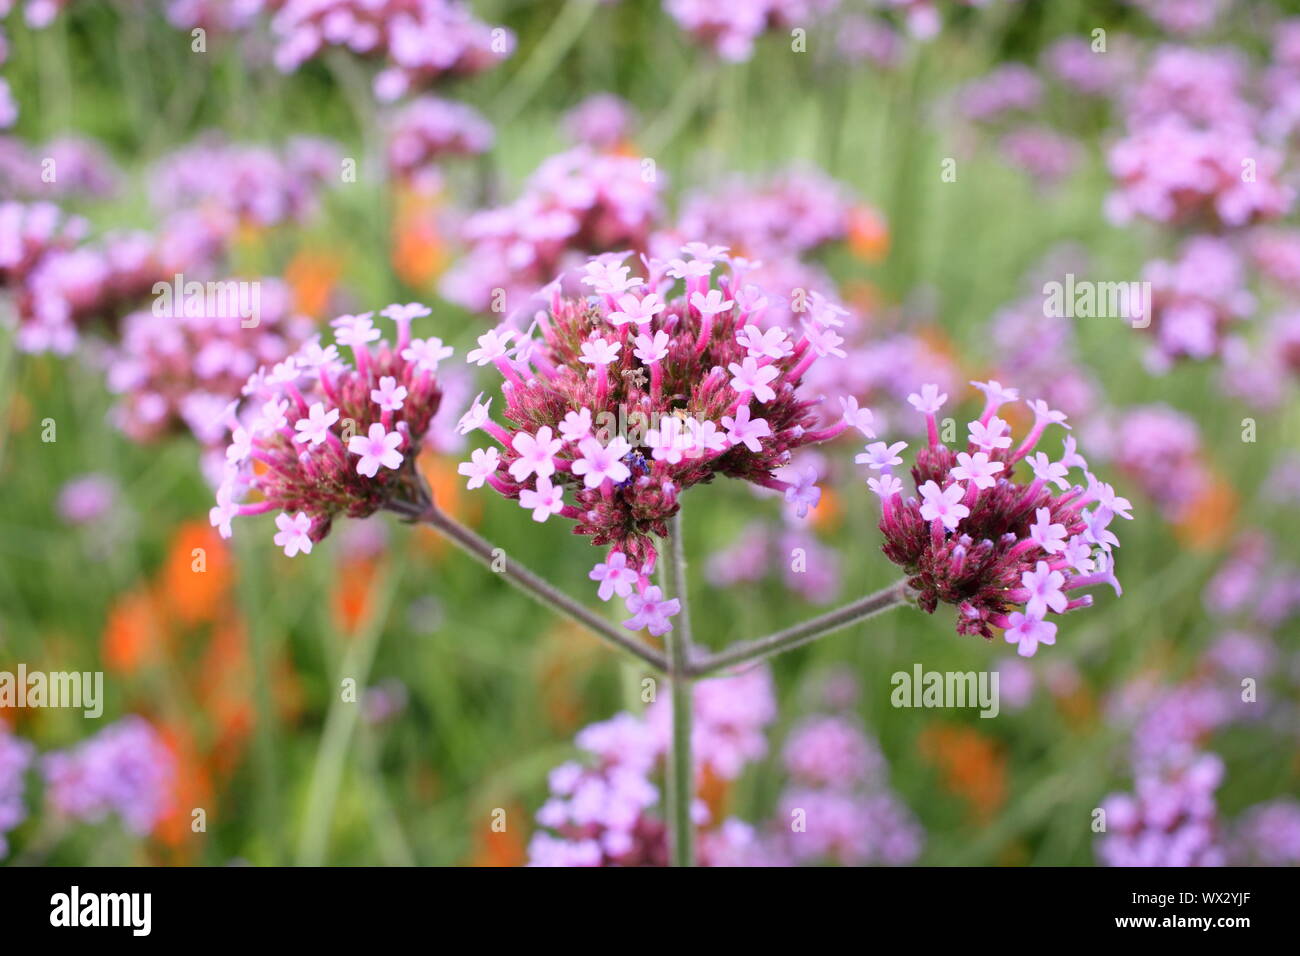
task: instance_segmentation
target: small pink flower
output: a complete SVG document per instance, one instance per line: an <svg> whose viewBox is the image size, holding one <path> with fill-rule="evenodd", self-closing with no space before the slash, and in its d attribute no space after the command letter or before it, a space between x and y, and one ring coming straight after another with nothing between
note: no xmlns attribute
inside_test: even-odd
<svg viewBox="0 0 1300 956"><path fill-rule="evenodd" d="M879 470L896 466L902 463L902 459L897 454L908 447L906 442L898 442L892 445L888 445L884 442L876 442L865 446L865 452L855 456L855 463L868 465L872 470Z"/></svg>
<svg viewBox="0 0 1300 956"><path fill-rule="evenodd" d="M615 593L624 598L629 596L638 579L636 571L628 566L626 554L616 551L609 556L606 562L596 564L589 573L589 579L600 582L597 596L603 601L608 601Z"/></svg>
<svg viewBox="0 0 1300 956"><path fill-rule="evenodd" d="M556 470L554 457L561 449L564 443L560 438L553 438L551 426L542 426L534 436L522 431L515 435L512 442L513 449L520 456L510 465L509 472L516 481L523 481L531 474L536 474L538 478L549 478Z"/></svg>
<svg viewBox="0 0 1300 956"><path fill-rule="evenodd" d="M496 472L501 457L498 451L494 446L487 449L476 449L471 452L471 462L463 462L458 465L458 473L468 478L467 488L474 489L481 487L488 478Z"/></svg>
<svg viewBox="0 0 1300 956"><path fill-rule="evenodd" d="M724 299L722 292L716 289L710 289L706 295L696 292L691 294L690 303L702 316L710 316L729 311L734 305L734 300Z"/></svg>
<svg viewBox="0 0 1300 956"><path fill-rule="evenodd" d="M961 519L969 515L969 510L961 501L964 494L964 487L955 482L943 490L931 479L918 489L922 497L920 513L922 519L927 521L940 520L949 531L955 531Z"/></svg>
<svg viewBox="0 0 1300 956"><path fill-rule="evenodd" d="M933 384L927 384L922 386L921 392L908 395L908 402L918 411L924 414L936 414L947 400L947 394L940 394L937 386Z"/></svg>
<svg viewBox="0 0 1300 956"><path fill-rule="evenodd" d="M755 357L747 356L740 364L732 363L728 367L733 376L730 382L731 387L741 394L752 393L755 399L761 403L765 403L775 398L777 393L767 384L780 376L780 370L772 365L758 366Z"/></svg>
<svg viewBox="0 0 1300 956"><path fill-rule="evenodd" d="M729 441L734 445L744 445L750 452L759 453L763 447L759 439L770 436L771 431L767 421L761 418L751 420L749 406L741 406L734 416L723 416L722 425L727 431Z"/></svg>
<svg viewBox="0 0 1300 956"><path fill-rule="evenodd" d="M1009 626L1005 632L1005 639L1008 643L1017 644L1017 653L1023 657L1029 657L1034 655L1039 644L1051 645L1055 643L1057 627L1054 623L1047 622L1034 615L1013 611L1008 616Z"/></svg>
<svg viewBox="0 0 1300 956"><path fill-rule="evenodd" d="M298 434L294 436L296 442L307 442L316 447L326 440L330 426L337 422L340 416L339 409L332 409L327 413L322 402L316 402L311 405L308 416L295 422L294 427Z"/></svg>
<svg viewBox="0 0 1300 956"><path fill-rule="evenodd" d="M595 365L607 365L615 361L622 344L618 342L610 342L602 338L596 338L591 340L585 341L581 344L581 356L579 360L584 363Z"/></svg>
<svg viewBox="0 0 1300 956"><path fill-rule="evenodd" d="M563 487L553 484L548 477L538 477L535 484L535 489L522 489L518 498L522 507L533 510L533 520L544 523L551 515L563 511Z"/></svg>
<svg viewBox="0 0 1300 956"><path fill-rule="evenodd" d="M293 557L300 552L306 554L311 553L313 544L309 534L312 524L310 516L301 511L292 517L287 513L280 513L276 518L276 525L279 531L274 537L274 544L283 547L286 556Z"/></svg>
<svg viewBox="0 0 1300 956"><path fill-rule="evenodd" d="M651 635L660 636L672 629L670 617L680 612L680 602L676 598L664 600L662 590L657 586L650 585L640 592L630 594L626 600L627 610L632 613L633 617L622 623L630 630L648 629Z"/></svg>
<svg viewBox="0 0 1300 956"><path fill-rule="evenodd" d="M1010 447L1011 438L1007 431L1007 422L995 416L988 421L987 425L979 421L969 422L968 427L971 443L986 452Z"/></svg>
<svg viewBox="0 0 1300 956"><path fill-rule="evenodd" d="M634 341L636 346L633 354L640 360L648 365L661 361L668 353L670 338L666 332L660 330L655 332L653 337L646 333L638 334Z"/></svg>
<svg viewBox="0 0 1300 956"><path fill-rule="evenodd" d="M595 488L601 486L606 479L617 484L630 478L630 468L621 460L631 449L629 443L620 436L616 436L605 446L596 437L590 436L583 439L578 445L582 457L573 463L573 474L584 477L584 483L587 488Z"/></svg>
<svg viewBox="0 0 1300 956"><path fill-rule="evenodd" d="M1028 616L1042 618L1049 608L1058 613L1064 613L1068 602L1062 590L1065 581L1063 575L1059 572L1051 570L1046 561L1038 561L1034 570L1022 572L1022 584L1031 593L1026 605Z"/></svg>
<svg viewBox="0 0 1300 956"><path fill-rule="evenodd" d="M401 409L403 400L407 397L408 391L404 386L397 385L395 377L390 376L382 376L378 388L371 390L370 395L371 399L384 411L396 411Z"/></svg>
<svg viewBox="0 0 1300 956"><path fill-rule="evenodd" d="M990 461L987 452L978 452L973 455L962 452L957 454L958 465L951 470L952 477L959 480L968 480L973 482L976 488L983 489L994 486L997 480L995 476L1004 470L1004 463L1000 461Z"/></svg>
<svg viewBox="0 0 1300 956"><path fill-rule="evenodd" d="M391 469L399 469L405 457L396 449L402 444L402 434L396 431L388 432L381 423L372 423L366 436L355 435L351 438L348 445L348 452L361 456L356 469L357 473L366 477L374 478L381 466Z"/></svg>

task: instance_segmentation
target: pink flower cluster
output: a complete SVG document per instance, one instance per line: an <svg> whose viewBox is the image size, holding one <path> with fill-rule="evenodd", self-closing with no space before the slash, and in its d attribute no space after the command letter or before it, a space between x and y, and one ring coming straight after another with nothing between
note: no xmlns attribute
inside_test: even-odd
<svg viewBox="0 0 1300 956"><path fill-rule="evenodd" d="M802 256L830 243L844 239L849 230L853 201L844 186L814 168L791 168L760 180L738 177L688 197L684 204L677 231L684 236L709 236L715 241L729 244L736 254L758 259Z"/></svg>
<svg viewBox="0 0 1300 956"><path fill-rule="evenodd" d="M115 813L133 833L145 836L170 809L170 793L176 768L173 756L155 729L141 717L129 716L113 724L69 750L43 756L42 765L49 800L56 812L83 822L96 823Z"/></svg>
<svg viewBox="0 0 1300 956"><path fill-rule="evenodd" d="M620 248L644 249L650 233L661 213L659 194L662 176L648 174L639 159L619 155L595 153L584 146L549 157L530 178L521 197L509 205L473 213L463 224L460 237L470 246L463 258L441 281L441 292L446 298L475 312L510 311L510 303L525 300L556 275L584 260L588 255Z"/></svg>
<svg viewBox="0 0 1300 956"><path fill-rule="evenodd" d="M557 767L549 774L550 797L537 813L537 820L545 829L534 834L529 846L530 866L580 866L667 865L666 825L655 811L661 792L652 779L661 770L667 752L670 720L668 702L657 699L644 716L622 713L608 721L588 726L575 738L583 758ZM738 677L701 681L693 687L693 738L697 780L707 767L725 779L735 779L743 766L766 753L765 729L776 716L770 675L761 667ZM700 833L702 865L735 864L750 842L752 831L739 821L729 820L714 826L706 803L697 799L692 813Z"/></svg>
<svg viewBox="0 0 1300 956"><path fill-rule="evenodd" d="M387 159L390 172L401 180L418 185L437 180L437 164L446 157L475 155L491 149L494 134L492 126L473 108L461 103L432 96L422 96L408 102L388 118Z"/></svg>
<svg viewBox="0 0 1300 956"><path fill-rule="evenodd" d="M191 431L205 447L228 441L226 409L231 400L237 398L243 385L260 367L278 364L307 340L315 324L292 311L292 291L276 279L259 279L259 310L256 323L246 326L235 301L219 314L207 314L205 309L189 309L179 302L172 314L158 308L133 312L124 317L120 335L105 354L109 390L121 396L110 416L133 441L148 442L179 428Z"/></svg>
<svg viewBox="0 0 1300 956"><path fill-rule="evenodd" d="M1115 427L1111 461L1127 476L1139 484L1148 497L1157 504L1166 520L1175 523L1189 518L1199 500L1211 487L1212 477L1206 468L1199 429L1192 418L1166 405L1133 406L1123 411Z"/></svg>
<svg viewBox="0 0 1300 956"><path fill-rule="evenodd" d="M983 413L968 424L966 450L955 453L939 441L937 414L949 397L930 384L908 400L926 419L928 444L918 452L911 473L917 496L903 497L903 482L891 473L907 444L871 443L856 460L878 474L867 482L882 501L883 552L904 570L918 606L930 614L943 602L957 607L956 632L993 638L993 627L1005 629L1005 639L1023 656L1033 656L1039 644L1055 644L1057 626L1046 617L1091 605L1092 595L1072 597L1071 592L1104 583L1120 590L1113 571L1112 549L1120 543L1108 526L1115 516L1130 518L1130 503L1092 475L1069 438L1062 459L1054 462L1043 452L1032 453L1049 425L1065 425L1065 415L1038 401L1030 403L1035 422L1023 442L1014 444L1008 423L996 415L1002 406L1020 399L1017 391L992 381L974 384L986 395ZM1067 480L1072 469L1085 471L1087 489ZM1021 463L1030 474L1017 479L1014 468Z"/></svg>
<svg viewBox="0 0 1300 956"><path fill-rule="evenodd" d="M438 338L412 339L411 322L430 313L423 305L392 305L381 312L398 326L395 344L382 340L369 312L334 319L335 343L322 346L318 339L311 340L269 370L259 369L244 386L244 400L238 413L230 412L231 441L226 451L226 468L209 518L224 538L230 536L234 517L277 511L275 543L289 556L307 552L328 533L335 516L365 517L384 507L425 507L428 495L414 463L443 395L436 375L438 363L452 353ZM340 348L350 349L355 359L351 366L340 357ZM240 503L249 492L258 496L252 502Z"/></svg>
<svg viewBox="0 0 1300 956"><path fill-rule="evenodd" d="M444 76L473 74L499 63L514 51L515 36L503 27L491 27L474 18L467 3L457 0L283 0L272 20L272 31L276 39L275 63L283 72L292 72L332 47L383 62L383 68L374 81L375 95L382 101L391 102Z"/></svg>
<svg viewBox="0 0 1300 956"><path fill-rule="evenodd" d="M846 709L847 701L830 714L815 714L799 722L789 733L781 756L790 781L777 800L777 813L757 841L764 864L908 865L916 861L924 842L924 833L914 816L888 786L888 765L876 742L863 731L856 715ZM838 672L823 692L824 697L856 695L857 685L850 675Z"/></svg>
<svg viewBox="0 0 1300 956"><path fill-rule="evenodd" d="M620 97L609 93L597 93L586 98L564 116L565 129L574 141L597 150L612 150L623 144L629 137L635 118L631 105Z"/></svg>
<svg viewBox="0 0 1300 956"><path fill-rule="evenodd" d="M707 46L724 59L735 62L747 60L752 56L755 40L768 29L784 29L796 26L806 27L838 6L840 0L664 0L665 11L698 42Z"/></svg>
<svg viewBox="0 0 1300 956"><path fill-rule="evenodd" d="M17 137L0 137L0 191L10 197L30 200L79 198L102 199L115 193L119 185L120 171L103 147L91 139L79 137L61 137L38 147L29 146ZM52 171L53 179L47 176Z"/></svg>
<svg viewBox="0 0 1300 956"><path fill-rule="evenodd" d="M1250 316L1255 308L1255 299L1245 287L1244 263L1233 245L1221 238L1202 235L1187 239L1176 261L1158 260L1148 263L1142 277L1151 283L1151 325L1156 339L1150 361L1154 368L1165 371L1177 358L1206 359L1221 351L1225 335L1232 325Z"/></svg>
<svg viewBox="0 0 1300 956"><path fill-rule="evenodd" d="M563 297L558 279L548 290L549 305L538 311L527 334L503 327L484 334L467 358L478 365L494 364L503 377L505 428L489 419L489 403L476 402L462 423L466 432L482 427L502 447L479 450L460 469L474 488L486 483L505 496L517 499L540 522L556 513L577 523L575 531L610 549L607 560L591 571L602 599L624 596L634 616L627 626L664 634L676 607L647 582L657 555L653 537L665 537L684 490L719 476L741 479L785 494L796 485L775 476L797 449L835 437L853 423L871 437L871 413L852 404L843 421L817 428L817 402L800 391L803 375L822 356L842 357L838 332L842 311L815 293L806 297L801 330L764 323L768 300L762 289L746 281L742 261L729 259L724 248L692 243L670 261L643 257L644 276L633 276L621 253L591 259L580 282L592 293L582 300ZM815 484L801 480L800 494L815 503ZM686 286L681 294L671 292L679 280Z"/></svg>
<svg viewBox="0 0 1300 956"><path fill-rule="evenodd" d="M98 321L114 326L122 314L144 298L163 274L153 238L140 233L109 234L94 242L81 242L86 228L83 220L65 217L52 203L0 203L0 288L10 290L16 300L19 323L17 343L25 351L70 353L77 343L79 327Z"/></svg>
<svg viewBox="0 0 1300 956"><path fill-rule="evenodd" d="M0 861L8 855L8 844L5 835L23 822L28 814L23 801L25 775L33 760L34 749L30 743L12 734L4 722L0 722Z"/></svg>
<svg viewBox="0 0 1300 956"><path fill-rule="evenodd" d="M153 202L166 211L200 208L225 222L228 233L241 224L265 227L304 220L315 210L319 193L328 183L341 181L341 152L334 142L302 137L291 140L281 152L266 146L229 143L218 137L210 136L174 152L157 164L151 176Z"/></svg>
<svg viewBox="0 0 1300 956"><path fill-rule="evenodd" d="M1223 778L1223 762L1214 754L1202 754L1184 766L1138 774L1134 794L1111 794L1101 804L1105 814L1105 835L1097 842L1097 853L1103 864L1111 866L1218 866L1226 862L1214 793Z"/></svg>

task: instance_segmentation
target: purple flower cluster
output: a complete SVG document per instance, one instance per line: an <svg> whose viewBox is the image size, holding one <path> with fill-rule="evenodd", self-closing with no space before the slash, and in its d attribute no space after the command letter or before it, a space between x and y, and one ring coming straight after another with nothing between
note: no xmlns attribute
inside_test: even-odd
<svg viewBox="0 0 1300 956"><path fill-rule="evenodd" d="M530 178L521 197L509 205L475 212L462 223L461 238L469 247L461 261L443 277L440 288L444 297L475 312L510 311L509 303L526 300L558 274L581 263L588 255L622 248L645 249L651 231L661 214L659 195L662 176L646 174L641 161L631 157L594 152L583 146L547 158Z"/></svg>
<svg viewBox="0 0 1300 956"><path fill-rule="evenodd" d="M482 428L502 447L478 451L460 469L474 488L486 483L530 510L539 522L556 513L577 523L575 531L610 549L607 559L590 573L604 601L616 594L627 599L638 629L648 623L653 634L665 633L670 605L648 581L657 554L653 537L665 537L683 491L719 476L742 479L815 505L819 493L811 480L794 483L775 476L797 449L833 438L853 423L871 438L871 414L853 404L842 421L818 428L817 399L805 397L800 387L804 373L822 356L839 356L841 310L814 293L805 297L801 330L765 323L768 296L745 278L745 262L728 257L725 249L692 242L670 261L643 257L644 277L632 276L622 253L593 258L583 270L589 296L578 300L561 296L559 279L549 288L549 306L538 311L527 334L503 327L484 334L466 358L480 365L493 364L502 373L506 428L488 418L488 404L477 401L464 420L465 431ZM672 294L677 281L685 282L684 293Z"/></svg>
<svg viewBox="0 0 1300 956"><path fill-rule="evenodd" d="M374 83L375 96L388 103L446 76L473 74L499 63L514 51L515 36L503 27L491 27L474 18L467 3L456 0L283 0L271 21L276 42L275 63L283 72L291 72L333 47L384 64Z"/></svg>
<svg viewBox="0 0 1300 956"><path fill-rule="evenodd" d="M0 202L0 289L7 289L15 296L19 321L17 344L25 351L67 354L76 346L80 327L98 321L113 327L122 314L146 296L163 274L154 239L142 233L109 234L93 242L81 242L87 228L83 220L65 217L57 207L45 202L32 203Z"/></svg>
<svg viewBox="0 0 1300 956"><path fill-rule="evenodd" d="M752 56L755 40L768 29L786 29L797 26L806 27L815 19L823 16L838 6L840 0L664 0L665 11L698 42L709 47L721 58L735 62L747 60Z"/></svg>
<svg viewBox="0 0 1300 956"><path fill-rule="evenodd" d="M261 368L248 379L239 413L229 412L232 437L226 452L226 466L209 519L223 537L229 537L234 517L277 511L275 543L289 556L307 552L328 534L335 516L364 517L396 504L426 506L428 493L416 468L416 458L442 398L436 367L452 353L438 338L412 339L411 323L431 311L417 304L391 305L381 313L398 326L395 345L383 340L369 313L341 316L333 322L336 344L323 345L314 337L268 371ZM353 351L353 366L340 359L340 347ZM250 491L258 499L240 503Z"/></svg>
<svg viewBox="0 0 1300 956"><path fill-rule="evenodd" d="M1113 793L1102 802L1105 815L1105 834L1097 843L1098 858L1107 866L1218 866L1226 862L1214 793L1223 778L1223 762L1214 754L1202 754L1185 765L1137 774L1134 794Z"/></svg>
<svg viewBox="0 0 1300 956"><path fill-rule="evenodd" d="M579 733L576 740L582 759L556 767L549 775L550 797L537 813L537 820L545 829L535 833L528 848L531 866L582 866L667 865L666 827L655 811L661 791L651 778L662 769L667 750L670 720L667 702L657 700L643 717L624 712L605 722L591 725ZM746 763L762 757L766 751L765 727L776 717L771 681L765 669L755 669L742 676L698 682L693 689L693 735L697 780L706 768L725 779L734 779ZM737 863L752 839L752 831L739 821L727 820L714 828L706 803L697 799L692 812L700 833L701 864L732 865Z"/></svg>
<svg viewBox="0 0 1300 956"><path fill-rule="evenodd" d="M598 93L587 97L564 116L564 125L568 134L576 143L583 144L597 150L613 150L622 145L628 138L635 120L635 115L630 103L611 93Z"/></svg>
<svg viewBox="0 0 1300 956"><path fill-rule="evenodd" d="M69 750L44 755L42 765L50 805L60 814L84 822L96 823L115 813L129 830L145 836L169 810L175 763L172 754L154 728L142 718L131 716L117 722Z"/></svg>
<svg viewBox="0 0 1300 956"><path fill-rule="evenodd" d="M908 400L926 418L928 444L918 452L911 474L918 497L903 497L903 483L892 472L906 443L875 442L855 459L879 474L867 482L882 501L881 529L886 557L905 570L918 607L932 614L940 602L957 606L956 630L960 634L979 634L991 640L993 627L1005 629L1005 637L1024 656L1033 656L1039 644L1055 644L1056 625L1046 619L1048 611L1058 614L1093 604L1091 596L1070 597L1070 592L1105 583L1120 591L1114 572L1112 550L1120 541L1108 527L1115 516L1130 518L1130 503L1092 475L1071 439L1066 439L1064 458L1054 463L1043 451L1031 454L1048 426L1065 423L1065 415L1038 401L1030 403L1035 421L1026 439L1014 447L1008 423L996 415L1002 406L1020 399L1018 392L993 381L975 384L987 397L979 419L968 424L967 450L955 453L940 443L936 415L949 397L930 384ZM1078 468L1087 475L1087 488L1068 482L1069 471ZM1033 477L1016 478L1012 471L1022 460Z"/></svg>
<svg viewBox="0 0 1300 956"><path fill-rule="evenodd" d="M190 430L205 447L227 442L226 408L257 368L277 365L306 340L315 326L308 318L292 313L292 292L276 279L259 280L259 311L256 324L246 325L234 301L220 314L206 314L206 309L189 310L178 303L174 314L152 309L130 313L123 319L120 335L106 352L108 389L121 396L110 417L133 441L149 442L178 429Z"/></svg>
<svg viewBox="0 0 1300 956"><path fill-rule="evenodd" d="M388 119L387 146L387 162L391 174L418 187L438 180L437 164L446 157L475 155L490 150L494 135L492 126L473 108L458 102L427 95L414 99L394 112Z"/></svg>
<svg viewBox="0 0 1300 956"><path fill-rule="evenodd" d="M167 156L157 164L151 176L152 197L156 207L169 212L197 208L226 223L225 230L232 233L238 225L269 227L288 222L302 222L315 210L319 194L326 184L341 180L340 149L332 142L300 136L278 151L268 146L231 143L210 135Z"/></svg>
<svg viewBox="0 0 1300 956"><path fill-rule="evenodd" d="M25 200L82 198L101 199L114 195L119 185L120 171L101 145L90 139L79 137L64 137L50 141L39 147L33 147L14 137L0 137L0 191L6 196Z"/></svg>
<svg viewBox="0 0 1300 956"><path fill-rule="evenodd" d="M12 734L4 722L0 722L0 861L8 855L8 844L5 835L20 825L28 815L24 802L25 775L33 760L34 749L30 743Z"/></svg>

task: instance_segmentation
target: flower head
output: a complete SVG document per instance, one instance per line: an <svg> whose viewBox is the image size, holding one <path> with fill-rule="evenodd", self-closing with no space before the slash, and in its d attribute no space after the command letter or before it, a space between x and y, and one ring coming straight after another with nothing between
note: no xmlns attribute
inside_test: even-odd
<svg viewBox="0 0 1300 956"><path fill-rule="evenodd" d="M502 466L488 483L505 496L537 502L538 482L548 480L547 511L575 521L577 532L610 549L607 566L619 559L637 570L637 602L648 602L648 577L657 555L655 539L665 537L684 490L720 476L742 479L786 494L797 510L815 506L817 490L812 482L784 478L795 450L833 437L851 426L845 419L823 427L817 399L801 395L803 376L818 358L808 335L773 323L760 294L737 295L735 271L724 250L704 247L708 259L644 260L646 279L637 279L635 293L624 287L632 281L619 253L596 257L577 273L593 293L578 299L563 296L564 279L545 289L535 317L533 347L503 363L502 333L488 333L468 360L494 363L505 379L501 426L489 419L482 403L471 421L499 442ZM653 613L653 601L634 613L655 627L668 616ZM852 421L869 426L870 412L853 405Z"/></svg>
<svg viewBox="0 0 1300 956"><path fill-rule="evenodd" d="M234 516L278 511L276 542L290 555L305 553L328 533L335 516L365 517L384 507L406 514L427 504L428 493L415 468L415 460L442 398L441 388L421 354L410 350L409 319L420 314L418 306L400 306L388 316L399 318L397 344L382 341L368 314L342 317L334 323L338 343L351 349L356 361L352 366L332 356L322 360L319 342L308 342L276 367L274 373L255 372L244 387L244 400L230 411L232 438L226 453L226 471L217 493L211 521L225 535ZM255 492L259 500L240 503L246 492Z"/></svg>
<svg viewBox="0 0 1300 956"><path fill-rule="evenodd" d="M1117 585L1105 553L1120 542L1107 527L1115 515L1126 514L1130 504L1090 475L1088 489L1065 481L1071 466L1080 467L1083 461L1069 445L1069 463L1050 464L1044 455L1030 455L1046 427L1064 423L1064 416L1038 401L1030 404L1036 416L1027 438L1014 448L1007 425L992 413L1017 393L992 381L980 387L987 399L983 418L970 423L970 441L966 450L954 452L939 442L935 431L917 455L910 474L918 497L905 497L900 483L877 480L871 487L883 500L880 527L885 539L884 554L908 573L908 583L920 608L932 614L940 603L955 605L957 633L992 637L998 627L1025 657L1055 640L1056 626L1046 617L1091 605L1091 596L1071 597L1071 591L1100 584ZM879 442L858 460L876 467L899 463L893 450ZM922 393L914 404L930 419L939 396Z"/></svg>

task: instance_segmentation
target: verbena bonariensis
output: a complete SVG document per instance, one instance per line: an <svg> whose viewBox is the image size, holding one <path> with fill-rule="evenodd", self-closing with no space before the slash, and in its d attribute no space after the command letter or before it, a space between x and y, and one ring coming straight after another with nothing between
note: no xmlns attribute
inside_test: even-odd
<svg viewBox="0 0 1300 956"><path fill-rule="evenodd" d="M1112 548L1120 543L1108 527L1114 516L1129 518L1130 503L1088 471L1071 438L1066 440L1063 460L1052 462L1044 452L1032 454L1047 426L1065 423L1065 415L1039 401L1030 403L1035 421L1024 441L1014 446L1008 423L996 415L1002 406L1019 399L1018 392L993 381L975 384L987 397L981 416L968 424L967 450L955 452L940 442L936 415L948 397L930 384L908 399L926 418L928 444L919 450L911 474L918 496L904 497L902 481L890 473L906 443L875 442L855 459L882 474L868 481L882 501L881 529L886 557L905 570L918 607L932 614L941 602L957 607L956 632L993 638L993 628L1001 628L1023 657L1034 654L1038 644L1055 644L1056 625L1046 619L1047 612L1062 613L1092 604L1090 594L1071 598L1068 593L1105 582L1120 590L1113 572ZM1087 474L1088 488L1068 483L1067 474L1076 467ZM1030 474L1015 476L1015 466L1022 461Z"/></svg>
<svg viewBox="0 0 1300 956"><path fill-rule="evenodd" d="M655 607L661 595L647 583L656 561L655 537L666 537L684 490L723 475L777 490L790 498L817 502L816 475L795 485L774 476L796 449L838 436L852 422L872 437L870 413L852 403L840 421L818 428L817 399L799 390L804 373L820 356L839 356L841 310L815 294L808 295L801 330L768 325L762 320L768 301L721 248L689 243L678 260L642 259L645 277L631 275L623 253L594 258L584 267L587 298L565 298L557 281L545 293L550 299L526 335L504 327L485 333L467 357L479 365L494 364L503 376L504 426L489 419L489 402L477 401L462 423L465 430L484 428L502 447L479 450L460 469L474 488L486 483L531 511L538 522L556 513L577 523L574 531L609 549L608 558L591 572L602 599L625 596L638 623L661 635L670 625ZM672 293L679 278L686 291Z"/></svg>
<svg viewBox="0 0 1300 956"><path fill-rule="evenodd" d="M424 505L428 494L414 463L443 395L436 374L438 362L452 353L438 338L412 339L411 320L430 314L426 306L394 304L381 312L398 326L395 345L383 340L369 313L342 316L334 321L336 345L313 339L268 371L260 368L245 384L242 408L230 423L233 437L226 453L227 469L209 518L225 538L230 537L233 517L279 510L275 540L289 556L307 552L328 533L335 516L364 517L397 502ZM351 366L340 358L339 347L350 349L355 360ZM260 500L241 504L239 500L247 490L258 493Z"/></svg>

